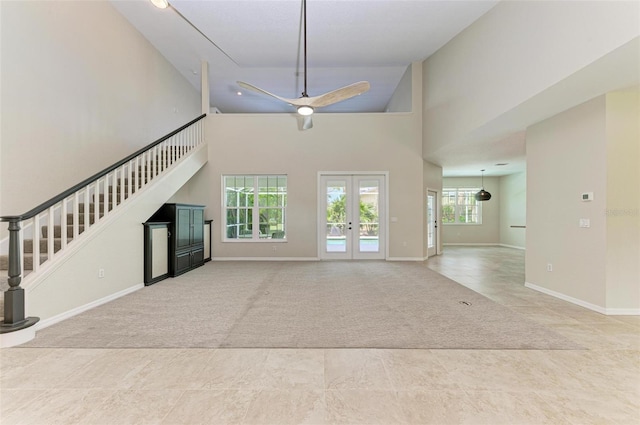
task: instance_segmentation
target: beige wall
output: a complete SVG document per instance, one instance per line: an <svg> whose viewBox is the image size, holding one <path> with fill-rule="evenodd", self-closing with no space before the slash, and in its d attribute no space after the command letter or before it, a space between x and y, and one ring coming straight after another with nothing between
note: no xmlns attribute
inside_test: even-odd
<svg viewBox="0 0 640 425"><path fill-rule="evenodd" d="M602 96L557 115L527 129L527 177L526 282L548 291L583 302L591 306L604 307L606 302L606 221L604 213L607 201L607 185L605 97ZM594 192L594 201L583 202L580 195L584 192ZM590 219L591 228L579 228L580 218ZM547 264L552 264L553 271L547 272Z"/></svg>
<svg viewBox="0 0 640 425"><path fill-rule="evenodd" d="M412 92L413 88L412 79L412 66L409 66L397 86L386 108L386 112L412 112ZM418 90L417 94L421 93Z"/></svg>
<svg viewBox="0 0 640 425"><path fill-rule="evenodd" d="M606 164L607 168L606 207L605 215L606 221L606 308L620 310L640 308L640 104L640 91L632 91L611 93L606 95Z"/></svg>
<svg viewBox="0 0 640 425"><path fill-rule="evenodd" d="M430 160L430 156L449 145L463 143L472 133L560 82L614 50L640 35L639 15L640 3L632 1L502 1L424 62L424 147L425 159ZM581 91L574 90L551 102L543 110L549 117L550 107L564 104L567 97L581 98ZM608 79L599 76L583 87L595 87Z"/></svg>
<svg viewBox="0 0 640 425"><path fill-rule="evenodd" d="M500 177L499 182L500 204L500 244L512 247L520 248L524 249L526 244L526 229L522 228L515 228L510 226L526 226L526 172L522 172L514 174Z"/></svg>
<svg viewBox="0 0 640 425"><path fill-rule="evenodd" d="M0 5L1 15L1 48L2 54L0 160L0 214L20 214L95 173L201 114L200 95L113 7L109 1L59 1L11 2L1 1Z"/></svg>
<svg viewBox="0 0 640 425"><path fill-rule="evenodd" d="M207 137L209 144L209 163L189 183L188 196L190 201L206 204L206 217L214 219L212 250L215 258L250 258L254 257L317 258L318 171L364 172L389 172L389 219L396 216L397 222L388 223L389 258L419 259L423 258L423 164L419 131L415 127L416 115L410 114L314 114L314 129L309 131L299 131L296 116L286 114L218 114L207 117ZM222 242L221 201L221 176L225 174L245 174L288 174L287 242L275 244L267 242Z"/></svg>
<svg viewBox="0 0 640 425"><path fill-rule="evenodd" d="M498 244L500 241L500 201L501 197L499 189L499 178L495 177L484 177L484 189L491 193L492 197L489 201L482 202L482 225L469 225L447 224L442 226L442 240L444 244ZM443 188L454 187L481 187L481 176L476 177L447 177L443 178Z"/></svg>

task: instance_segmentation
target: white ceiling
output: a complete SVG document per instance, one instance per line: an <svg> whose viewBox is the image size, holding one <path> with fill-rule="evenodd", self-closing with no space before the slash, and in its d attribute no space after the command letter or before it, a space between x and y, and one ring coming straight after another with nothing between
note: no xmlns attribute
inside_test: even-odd
<svg viewBox="0 0 640 425"><path fill-rule="evenodd" d="M129 1L113 0L115 7L199 90L201 61L209 62L210 103L225 113L266 113L291 112L293 107L268 97L250 92L238 96L237 80L245 81L282 97L298 98L303 90L302 0L170 0L170 9L156 9L148 0ZM308 95L315 96L364 79L372 84L370 91L360 96L322 109L317 112L383 112L406 69L412 62L424 60L495 5L498 1L374 0L307 0Z"/></svg>
<svg viewBox="0 0 640 425"><path fill-rule="evenodd" d="M239 96L238 79L283 97L298 98L303 90L302 0L169 0L171 7L163 10L154 7L149 0L111 0L117 10L161 52L199 92L201 85L201 62L209 62L210 103L225 113L291 113L292 107L267 96L247 91ZM317 111L334 113L383 112L408 66L413 62L424 60L497 4L498 0L308 0L307 9L308 49L308 94L313 97L364 79L371 83L371 89L364 94ZM478 131L474 138L436 152L428 152L429 160L442 166L444 176L478 176L481 169L486 169L485 176L499 176L525 170L525 127L610 90L638 83L637 52L632 45L623 58L612 54L580 74L589 78L572 78L570 84L561 84L548 90Z"/></svg>

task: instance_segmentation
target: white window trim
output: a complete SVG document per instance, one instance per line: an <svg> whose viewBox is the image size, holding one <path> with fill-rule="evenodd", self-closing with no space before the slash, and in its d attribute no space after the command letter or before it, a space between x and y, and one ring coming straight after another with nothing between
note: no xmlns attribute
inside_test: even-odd
<svg viewBox="0 0 640 425"><path fill-rule="evenodd" d="M481 226L483 223L483 215L482 202L478 201L478 223L462 223L457 221L453 222L444 222L444 213L442 213L442 225L447 226ZM449 187L443 188L440 196L440 200L442 205L441 209L444 210L445 205L442 199L443 195L447 192L454 190L457 192L462 189L463 190L467 190L471 189L477 192L481 190L481 188L469 187L462 186L458 187ZM454 210L454 216L457 220L458 214L458 207L460 206L456 203Z"/></svg>
<svg viewBox="0 0 640 425"><path fill-rule="evenodd" d="M287 236L287 221L286 217L287 205L282 209L285 217L284 224L285 238L281 239L259 238L259 226L252 227L252 238L234 239L227 238L227 222L226 189L225 178L235 176L254 177L254 188L258 189L258 179L262 177L277 176L287 177L287 198L288 196L288 174L254 174L248 173L246 174L221 174L221 231L223 243L287 243L286 234ZM259 223L259 206L254 205L252 208L252 223ZM258 193L256 191L254 200L257 200Z"/></svg>

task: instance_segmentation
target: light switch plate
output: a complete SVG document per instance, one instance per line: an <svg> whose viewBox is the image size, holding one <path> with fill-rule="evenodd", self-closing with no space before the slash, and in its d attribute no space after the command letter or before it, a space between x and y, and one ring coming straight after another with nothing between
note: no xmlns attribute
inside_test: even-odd
<svg viewBox="0 0 640 425"><path fill-rule="evenodd" d="M584 192L586 193L582 193L582 201L585 202L592 201L594 196L593 192Z"/></svg>

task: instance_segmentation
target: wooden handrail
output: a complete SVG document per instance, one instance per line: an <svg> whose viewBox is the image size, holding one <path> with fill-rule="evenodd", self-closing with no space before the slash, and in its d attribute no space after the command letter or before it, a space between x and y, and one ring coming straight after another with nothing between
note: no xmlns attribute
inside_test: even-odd
<svg viewBox="0 0 640 425"><path fill-rule="evenodd" d="M72 194L78 191L94 181L102 177L140 155L197 122L207 116L203 114L174 131L164 136L130 155L105 169L88 178L48 200L27 212L20 215L10 216L4 216L0 217L0 221L19 221L28 219L60 202Z"/></svg>

